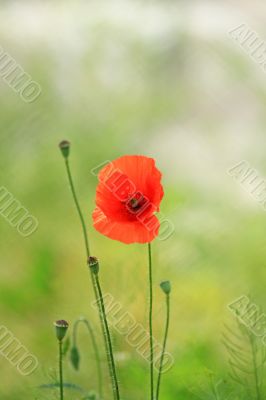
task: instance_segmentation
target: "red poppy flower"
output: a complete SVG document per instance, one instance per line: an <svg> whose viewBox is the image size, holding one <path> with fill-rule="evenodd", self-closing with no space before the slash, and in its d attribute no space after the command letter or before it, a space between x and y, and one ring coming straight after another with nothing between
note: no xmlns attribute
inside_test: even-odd
<svg viewBox="0 0 266 400"><path fill-rule="evenodd" d="M156 168L154 159L143 156L131 156L127 155L119 158L108 164L99 172L98 176L99 182L96 192L96 207L93 213L93 220L95 229L104 235L112 239L120 241L124 243L146 243L150 242L158 235L160 224L158 219L154 214L159 211L159 206L163 196L163 189L161 183L161 172Z"/></svg>

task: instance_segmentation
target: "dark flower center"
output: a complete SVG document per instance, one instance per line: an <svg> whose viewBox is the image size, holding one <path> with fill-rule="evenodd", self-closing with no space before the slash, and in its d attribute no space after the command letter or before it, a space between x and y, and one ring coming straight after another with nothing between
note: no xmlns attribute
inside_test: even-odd
<svg viewBox="0 0 266 400"><path fill-rule="evenodd" d="M135 198L133 198L130 200L130 204L131 208L135 209L138 208L139 208L139 201Z"/></svg>
<svg viewBox="0 0 266 400"><path fill-rule="evenodd" d="M134 214L136 214L140 209L145 208L148 201L148 199L140 193L138 191L134 196L127 201L126 206L129 211Z"/></svg>

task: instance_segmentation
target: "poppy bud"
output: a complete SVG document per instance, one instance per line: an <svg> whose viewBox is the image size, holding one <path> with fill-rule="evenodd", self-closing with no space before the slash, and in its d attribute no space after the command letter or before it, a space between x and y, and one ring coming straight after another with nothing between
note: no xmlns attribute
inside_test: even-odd
<svg viewBox="0 0 266 400"><path fill-rule="evenodd" d="M99 270L99 263L97 258L92 256L90 256L88 260L88 265L92 272L96 275L98 274Z"/></svg>
<svg viewBox="0 0 266 400"><path fill-rule="evenodd" d="M169 295L171 291L171 286L170 281L164 281L160 283L160 286L163 291L166 295Z"/></svg>
<svg viewBox="0 0 266 400"><path fill-rule="evenodd" d="M70 151L70 142L66 140L64 140L59 143L59 147L61 150L63 157L67 159L69 155Z"/></svg>
<svg viewBox="0 0 266 400"><path fill-rule="evenodd" d="M70 359L72 365L75 370L78 370L79 368L80 360L80 356L78 348L75 346L73 346L71 350Z"/></svg>
<svg viewBox="0 0 266 400"><path fill-rule="evenodd" d="M56 336L59 341L62 341L64 338L67 332L69 325L67 321L63 320L59 320L55 322L54 321L54 325L56 330Z"/></svg>

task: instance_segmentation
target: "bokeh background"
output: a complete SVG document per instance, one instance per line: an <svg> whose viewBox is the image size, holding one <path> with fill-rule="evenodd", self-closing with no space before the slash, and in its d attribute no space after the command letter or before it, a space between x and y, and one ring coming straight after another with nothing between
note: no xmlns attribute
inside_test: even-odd
<svg viewBox="0 0 266 400"><path fill-rule="evenodd" d="M266 214L259 204L226 171L243 159L260 172L261 177L266 177L265 142L265 106L266 96L265 73L227 33L244 22L266 40L265 16L266 6L262 1L114 1L20 1L1 1L0 24L0 45L42 86L42 95L33 103L27 104L0 78L0 182L39 220L39 229L31 236L25 239L1 217L0 222L1 241L0 300L0 324L6 326L39 359L40 367L30 377L23 377L4 357L0 356L1 381L0 388L1 400L57 398L55 394L37 389L39 385L51 382L57 366L57 346L52 325L54 320L64 318L71 323L82 314L90 319L101 344L97 316L90 305L93 297L85 261L84 247L78 218L72 201L58 144L61 139L71 140L71 166L81 204L86 216L93 253L101 259L101 277L104 290L109 292L140 322L147 326L147 246L119 244L99 235L90 226L97 180L89 171L99 164L124 154L143 154L153 157L162 171L165 190L162 211L175 225L175 233L167 241L154 241L155 321L155 336L161 342L164 317L164 297L158 285L161 280L170 279L172 283L172 318L168 348L175 358L175 366L163 377L162 400L194 399L194 387L208 381L211 370L216 382L228 375L227 354L221 342L223 323L232 318L226 306L241 295L252 294L260 306L265 305ZM114 330L113 337L123 396L127 400L148 399L149 367ZM97 388L94 358L85 330L81 331L82 363L80 373L75 373L66 359L66 379L89 391ZM81 398L76 391L67 391L66 400ZM111 397L109 387L106 383L107 400ZM107 377L103 356L103 368Z"/></svg>

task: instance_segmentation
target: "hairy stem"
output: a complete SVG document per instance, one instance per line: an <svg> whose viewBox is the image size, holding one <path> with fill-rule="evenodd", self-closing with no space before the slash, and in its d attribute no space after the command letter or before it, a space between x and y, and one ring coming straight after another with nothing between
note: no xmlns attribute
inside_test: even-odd
<svg viewBox="0 0 266 400"><path fill-rule="evenodd" d="M261 396L260 389L258 372L257 361L256 352L254 344L254 337L253 339L250 335L250 340L252 351L253 364L254 372L255 384L256 392L256 396L257 400L261 400Z"/></svg>
<svg viewBox="0 0 266 400"><path fill-rule="evenodd" d="M60 389L60 400L62 400L64 399L63 386L63 355L62 346L62 342L63 341L59 340L59 371Z"/></svg>
<svg viewBox="0 0 266 400"><path fill-rule="evenodd" d="M89 332L91 339L95 355L96 362L97 364L98 384L98 391L100 399L102 400L103 396L102 389L102 376L101 365L100 356L95 336L93 330L89 321L84 318L85 319L81 318L75 322L73 329L73 344L76 345L77 339L77 328L79 323L83 322L86 326Z"/></svg>
<svg viewBox="0 0 266 400"><path fill-rule="evenodd" d="M151 243L148 243L148 249L149 271L149 328L150 350L150 396L151 400L155 399L154 398L154 364L153 343L153 288L152 267L152 258L151 247Z"/></svg>
<svg viewBox="0 0 266 400"><path fill-rule="evenodd" d="M211 374L210 380L211 388L213 393L215 397L215 400L219 400L219 395L217 391L218 390L217 387L217 383L215 386L214 380L212 375Z"/></svg>
<svg viewBox="0 0 266 400"><path fill-rule="evenodd" d="M160 387L162 375L163 365L164 358L166 347L167 340L168 336L170 319L170 297L168 293L166 296L166 317L165 332L164 336L163 347L161 356L160 361L159 372L157 384L156 395L156 400L159 400Z"/></svg>
<svg viewBox="0 0 266 400"><path fill-rule="evenodd" d="M76 207L78 212L82 227L85 244L87 256L88 259L90 255L90 250L88 238L87 234L87 230L84 218L78 201L72 177L68 159L65 159L66 168L71 190Z"/></svg>
<svg viewBox="0 0 266 400"><path fill-rule="evenodd" d="M109 354L110 368L112 372L112 383L113 393L116 400L120 400L120 397L118 381L117 377L115 364L113 352L112 345L111 337L108 324L107 319L104 302L100 283L98 275L99 274L95 275L97 288L99 295L99 305L101 312L101 313L103 320L106 336L106 338L108 345Z"/></svg>

